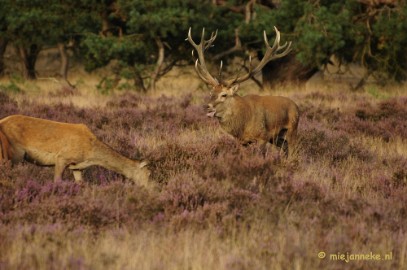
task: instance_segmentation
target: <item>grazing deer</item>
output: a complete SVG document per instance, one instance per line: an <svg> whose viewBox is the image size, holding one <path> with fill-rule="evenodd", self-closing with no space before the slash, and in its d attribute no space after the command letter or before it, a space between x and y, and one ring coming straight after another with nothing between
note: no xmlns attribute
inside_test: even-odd
<svg viewBox="0 0 407 270"><path fill-rule="evenodd" d="M204 51L213 45L212 44L216 38L217 32L212 34L209 40L205 40L205 32L203 28L200 44L197 44L192 40L190 27L187 39L196 50L198 57L195 61L195 68L198 75L204 82L212 87L210 100L208 104L208 117L215 117L219 120L221 127L227 132L240 140L245 145L256 142L260 144L265 151L266 143L271 143L283 149L286 154L288 154L288 144L293 145L296 139L297 129L299 121L299 110L297 105L293 101L288 98L279 96L267 96L251 95L241 96L237 95L239 84L249 79L257 73L270 61L287 55L291 49L291 42L280 45L280 33L275 26L276 38L272 48L270 46L264 30L264 39L267 49L263 58L255 68L252 67L251 58L249 58L249 72L242 76L237 76L227 80L221 79L222 63L220 67L219 78L214 78L209 72L205 64Z"/></svg>
<svg viewBox="0 0 407 270"><path fill-rule="evenodd" d="M63 172L67 166L72 171L76 181L82 181L82 175L81 170L94 165L98 165L121 174L130 179L148 188L153 188L153 184L148 180L149 176L149 170L145 167L147 163L129 159L123 156L96 138L96 137L84 124L77 124L63 123L20 115L12 115L0 120L0 135L2 146L2 152L8 153L2 157L9 158L14 163L24 160L30 161L38 165L51 166L55 166L54 181L61 180Z"/></svg>
<svg viewBox="0 0 407 270"><path fill-rule="evenodd" d="M4 134L3 134L0 129L0 162L2 161L6 161L10 159L11 159L11 150L7 139Z"/></svg>

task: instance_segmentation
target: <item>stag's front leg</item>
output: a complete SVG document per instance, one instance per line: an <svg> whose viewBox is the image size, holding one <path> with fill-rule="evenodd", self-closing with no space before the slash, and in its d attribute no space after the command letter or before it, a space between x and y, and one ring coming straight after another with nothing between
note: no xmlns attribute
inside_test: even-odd
<svg viewBox="0 0 407 270"><path fill-rule="evenodd" d="M290 154L288 153L292 153L292 150L296 144L297 138L297 131L292 129L289 129L286 134L285 138L285 142L283 142L282 147L287 157Z"/></svg>
<svg viewBox="0 0 407 270"><path fill-rule="evenodd" d="M264 156L262 157L267 157L269 148L268 145L269 145L268 141L264 140L262 140L258 141L258 143L260 148L261 154Z"/></svg>
<svg viewBox="0 0 407 270"><path fill-rule="evenodd" d="M259 147L260 153L264 156L262 157L266 157L268 153L268 141L264 140L260 140L258 139L256 140L249 140L242 142L242 144L245 148L246 147L255 143L256 146Z"/></svg>

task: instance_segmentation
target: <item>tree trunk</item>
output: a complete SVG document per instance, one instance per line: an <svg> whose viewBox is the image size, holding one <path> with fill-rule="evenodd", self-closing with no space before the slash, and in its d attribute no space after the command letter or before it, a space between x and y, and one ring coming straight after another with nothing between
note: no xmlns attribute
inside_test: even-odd
<svg viewBox="0 0 407 270"><path fill-rule="evenodd" d="M165 54L164 46L160 38L158 37L156 38L156 42L158 49L158 57L157 61L156 66L151 76L151 81L149 86L149 90L155 90L157 80L158 80L161 69L164 62L164 56L165 58L164 52Z"/></svg>
<svg viewBox="0 0 407 270"><path fill-rule="evenodd" d="M60 75L67 83L68 81L68 74L69 62L69 58L67 53L65 44L61 42L62 43L58 43L58 47L61 59Z"/></svg>
<svg viewBox="0 0 407 270"><path fill-rule="evenodd" d="M109 19L109 13L106 11L101 14L102 23L102 27L101 36L108 37L112 36L112 33L110 31L111 29Z"/></svg>
<svg viewBox="0 0 407 270"><path fill-rule="evenodd" d="M146 92L147 89L145 88L144 81L141 75L138 71L135 72L134 81L134 85L137 89L141 89L144 92Z"/></svg>
<svg viewBox="0 0 407 270"><path fill-rule="evenodd" d="M248 24L254 19L254 11L253 7L256 3L256 0L251 0L246 4L245 9L245 23Z"/></svg>
<svg viewBox="0 0 407 270"><path fill-rule="evenodd" d="M5 69L4 60L4 56L5 52L8 42L8 40L3 38L0 38L0 76L1 78L4 74Z"/></svg>
<svg viewBox="0 0 407 270"><path fill-rule="evenodd" d="M31 44L28 50L22 47L18 47L18 50L21 58L22 64L23 74L24 78L28 80L32 80L36 79L35 65L37 58L38 54L40 50L37 45L33 44Z"/></svg>
<svg viewBox="0 0 407 270"><path fill-rule="evenodd" d="M314 67L304 66L295 58L295 54L291 54L284 57L270 62L262 69L263 85L263 89L270 89L277 85L286 83L293 84L299 84L304 83L318 71L318 68Z"/></svg>

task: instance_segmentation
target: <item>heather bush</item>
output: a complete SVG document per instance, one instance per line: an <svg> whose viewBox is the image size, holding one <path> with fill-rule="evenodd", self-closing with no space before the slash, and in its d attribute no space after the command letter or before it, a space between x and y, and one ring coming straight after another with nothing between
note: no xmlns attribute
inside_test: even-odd
<svg viewBox="0 0 407 270"><path fill-rule="evenodd" d="M203 97L199 94L174 97L163 96L155 97L126 92L108 98L105 106L79 108L74 104L59 102L44 104L32 98L18 97L19 103L0 92L1 116L18 113L65 122L84 123L104 142L128 158L148 159L152 180L160 185L160 192L150 192L114 172L98 167L85 169L83 183L75 183L71 172L66 169L61 182L53 182L53 168L36 166L27 162L13 165L9 162L0 165L0 252L0 268L28 268L37 261L54 268L100 269L101 256L113 268L131 268L134 250L141 250L145 262L161 261L153 267L162 268L174 263L170 268L200 268L189 264L185 267L184 249L192 250L194 258L206 251L211 266L223 268L244 268L273 269L274 265L288 267L298 264L300 269L355 269L369 269L379 265L379 269L391 269L403 266L398 258L388 262L353 262L346 265L316 258L320 249L330 253L345 252L392 252L399 258L406 255L404 250L407 226L407 196L407 158L402 149L406 149L405 141L407 106L405 98L383 100L367 99L363 93L317 92L295 94L302 112L299 128L299 140L289 158L283 157L275 147L270 145L265 153L255 144L244 147L234 138L223 132L216 121L205 116ZM18 247L30 244L37 250L30 257ZM167 261L161 251L177 249ZM18 266L10 257L18 249L20 260ZM188 232L189 241L181 242L181 235ZM161 256L149 257L145 249ZM200 234L207 238L193 241ZM131 238L138 233L142 234L141 238Z"/></svg>
<svg viewBox="0 0 407 270"><path fill-rule="evenodd" d="M341 129L337 130L332 127L326 126L316 121L312 120L302 119L303 121L302 125L303 131L301 138L301 147L308 158L313 159L323 157L329 160L333 163L344 160L344 159L355 158L365 161L369 161L373 158L368 151L360 147L357 143L352 141L346 129Z"/></svg>
<svg viewBox="0 0 407 270"><path fill-rule="evenodd" d="M351 113L354 115L348 115L342 119L338 126L345 129L352 134L362 133L370 136L379 137L386 141L399 137L403 138L407 138L407 98L395 98L393 99L386 100L376 104L365 103L358 104L357 108Z"/></svg>
<svg viewBox="0 0 407 270"><path fill-rule="evenodd" d="M1 91L0 92L0 109L1 107L0 114L0 119L9 115L18 113L17 107L17 103L5 93Z"/></svg>

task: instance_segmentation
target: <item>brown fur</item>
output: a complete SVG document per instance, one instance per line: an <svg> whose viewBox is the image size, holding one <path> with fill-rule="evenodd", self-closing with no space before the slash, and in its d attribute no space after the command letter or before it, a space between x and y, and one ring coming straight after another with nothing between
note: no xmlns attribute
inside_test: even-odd
<svg viewBox="0 0 407 270"><path fill-rule="evenodd" d="M256 142L266 146L267 143L272 143L283 148L288 155L288 144L292 145L296 142L297 129L299 121L299 110L297 105L289 98L277 96L267 96L249 95L241 97L236 94L239 85L236 85L231 87L217 86L213 88L211 100L208 105L209 115L217 117L223 129L241 141L244 145Z"/></svg>
<svg viewBox="0 0 407 270"><path fill-rule="evenodd" d="M24 160L28 160L40 165L46 165L55 166L54 181L61 180L62 174L66 167L72 170L76 181L82 181L81 170L94 165L98 165L119 173L145 186L152 187L148 180L149 172L145 167L146 163L129 159L123 156L96 138L96 137L84 124L77 124L63 123L20 115L13 115L0 120L0 128L10 144L11 156L12 163L14 163Z"/></svg>
<svg viewBox="0 0 407 270"><path fill-rule="evenodd" d="M0 131L0 161L6 161L11 159L11 151L10 146L8 140L4 134L3 134L1 130Z"/></svg>

